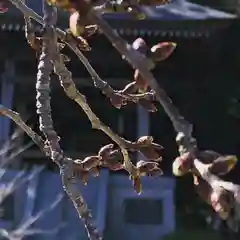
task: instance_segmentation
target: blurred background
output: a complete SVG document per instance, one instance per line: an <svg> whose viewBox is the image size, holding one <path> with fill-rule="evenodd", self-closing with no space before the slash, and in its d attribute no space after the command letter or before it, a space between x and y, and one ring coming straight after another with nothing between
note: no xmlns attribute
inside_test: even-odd
<svg viewBox="0 0 240 240"><path fill-rule="evenodd" d="M173 41L177 43L177 47L173 54L164 62L160 62L153 72L159 82L169 95L184 117L194 125L194 133L200 149L210 149L222 153L240 155L240 90L239 77L240 55L240 23L238 17L240 4L238 0L206 0L190 1L176 0L168 5L154 8L144 8L147 18L138 22L125 14L106 14L106 19L129 43L138 37L143 37L150 46L163 41ZM79 186L83 192L91 209L97 225L103 233L106 240L131 239L177 239L181 237L187 239L200 239L207 237L214 239L239 239L239 235L231 230L212 213L211 209L198 199L192 185L192 179L188 177L176 179L171 176L171 164L177 153L174 130L170 121L159 104L157 113L149 113L137 105L129 105L120 110L114 108L98 89L94 88L88 73L75 56L68 49L64 49L64 53L71 57L71 62L66 65L72 71L74 80L79 90L84 94L95 113L115 131L131 141L143 135L152 135L156 142L164 146L164 161L160 164L165 173L163 177L156 179L151 178L143 179L143 192L141 196L136 195L125 172L112 173L104 169L99 178L90 178L87 187ZM29 138L16 129L16 125L4 117L0 117L0 143L3 149L0 154L2 163L0 167L4 169L0 179L1 188L5 191L7 186L17 186L1 197L0 226L3 238L14 235L18 239L62 239L66 240L87 239L86 233L77 220L77 216L69 200L62 193L62 189L56 166L40 152L36 146L30 143ZM27 45L24 35L24 21L20 12L11 5L9 12L0 16L0 103L19 112L33 129L38 132L38 119L36 114L35 85L37 66L36 53ZM81 158L97 153L100 147L111 142L104 133L91 129L91 125L86 116L75 103L67 98L60 86L57 78L53 75L51 101L55 128L61 139L60 144L69 156ZM97 34L89 40L93 50L85 54L92 65L103 79L107 81L116 89L120 89L133 79L133 70L121 57L102 34ZM224 178L239 183L240 164ZM36 11L41 14L41 0L29 0L25 2ZM68 23L66 13L59 13L59 26L64 29ZM19 173L23 183L18 186L15 178ZM21 225L31 218L26 228ZM40 26L36 25L36 31L40 31Z"/></svg>

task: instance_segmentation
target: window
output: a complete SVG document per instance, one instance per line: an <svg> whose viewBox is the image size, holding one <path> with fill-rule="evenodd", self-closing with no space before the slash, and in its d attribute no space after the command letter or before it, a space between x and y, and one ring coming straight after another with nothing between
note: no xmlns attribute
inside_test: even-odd
<svg viewBox="0 0 240 240"><path fill-rule="evenodd" d="M160 199L128 199L124 201L124 218L126 223L140 225L158 225L162 224L163 219L162 200Z"/></svg>

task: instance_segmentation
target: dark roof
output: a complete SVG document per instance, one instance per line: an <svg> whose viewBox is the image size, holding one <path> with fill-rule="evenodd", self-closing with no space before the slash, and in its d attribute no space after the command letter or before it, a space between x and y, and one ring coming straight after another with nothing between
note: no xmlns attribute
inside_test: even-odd
<svg viewBox="0 0 240 240"><path fill-rule="evenodd" d="M196 20L219 19L232 19L236 18L236 15L229 13L228 13L197 4L191 3L185 0L176 0L169 3L170 4L154 7L144 7L142 8L148 18L149 19L162 20L167 21ZM112 18L127 18L127 14L107 14Z"/></svg>
<svg viewBox="0 0 240 240"><path fill-rule="evenodd" d="M174 36L183 35L187 37L196 37L207 36L213 31L226 28L236 17L235 15L216 10L196 4L193 4L183 0L177 0L170 3L170 4L153 8L145 7L143 9L147 16L146 20L137 21L130 18L129 14L104 14L106 19L120 34L141 36L144 35L151 35L156 36L160 35L164 36L167 35ZM21 12L12 5L7 13L0 15L0 19L1 29L14 31L23 30L24 21ZM41 10L42 0L26 0L27 5L41 15ZM68 21L67 20L68 15L65 12L59 11L59 26L62 28L67 28Z"/></svg>
<svg viewBox="0 0 240 240"><path fill-rule="evenodd" d="M224 19L235 18L236 16L232 14L217 10L208 7L195 4L189 2L185 0L172 0L172 2L168 4L162 6L154 7L143 7L143 11L145 12L149 19L168 20L195 20L216 19ZM35 11L39 14L41 14L42 0L25 0L26 4ZM110 18L119 18L126 17L126 14L108 14ZM15 11L12 9L10 10L16 12L16 8Z"/></svg>

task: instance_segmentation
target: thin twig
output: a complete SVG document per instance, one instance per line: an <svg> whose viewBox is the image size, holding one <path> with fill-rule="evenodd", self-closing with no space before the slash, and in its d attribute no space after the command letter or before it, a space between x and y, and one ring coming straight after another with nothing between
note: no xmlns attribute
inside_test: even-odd
<svg viewBox="0 0 240 240"><path fill-rule="evenodd" d="M126 142L112 131L109 127L102 123L98 117L94 114L89 106L86 101L85 97L77 90L75 85L72 79L70 71L68 71L64 64L64 61L59 54L58 61L54 61L55 69L56 73L60 76L60 80L63 87L68 97L69 97L78 103L82 108L88 117L92 124L92 127L103 131L114 141L120 146L124 159L125 167L131 175L136 175L136 171L128 156L128 152L126 149ZM100 78L87 59L82 53L74 42L70 41L71 42L67 42L68 46L73 50L83 63L91 75L94 81L95 86L99 87L101 89L106 92L113 93L113 89L104 81ZM32 17L41 24L45 24L41 17L25 5L22 1L18 0L9 0L18 8L23 12L26 17ZM65 41L66 39L66 33L63 31L57 28L56 31L61 39ZM131 95L125 97L129 99L137 96ZM144 95L139 94L139 99Z"/></svg>
<svg viewBox="0 0 240 240"><path fill-rule="evenodd" d="M138 69L143 78L149 83L150 87L154 90L156 94L156 98L160 103L171 120L174 127L177 133L176 140L179 146L179 151L180 155L186 152L195 153L197 152L196 140L192 136L192 125L184 119L181 115L178 110L173 104L171 100L168 96L164 90L158 83L150 71L152 69L152 65L149 59L144 55L140 53L135 50L123 39L119 36L117 32L112 29L109 25L98 12L93 9L88 13L88 17L92 23L98 25L101 31L109 40L112 44L119 52L129 63L134 69ZM213 189L218 190L222 188L228 190L234 194L236 202L240 203L240 186L226 181L221 180L220 178L210 173L206 165L202 164L199 159L194 159L194 167L198 170L199 174L204 180L208 182Z"/></svg>
<svg viewBox="0 0 240 240"><path fill-rule="evenodd" d="M60 55L61 54L57 54L55 59L54 62L54 70L57 75L58 75L62 86L67 96L76 102L84 111L88 117L91 123L93 128L101 130L109 136L112 140L118 144L121 149L124 158L125 168L131 175L135 175L136 173L134 166L131 162L129 158L125 139L122 138L112 131L110 127L106 126L96 115L89 106L84 95L81 94L77 89L72 79L72 75L71 73L66 67Z"/></svg>
<svg viewBox="0 0 240 240"><path fill-rule="evenodd" d="M154 67L154 63L144 55L136 51L125 41L119 36L117 32L112 29L107 22L103 19L101 15L93 9L88 13L88 18L94 23L98 25L100 29L112 43L113 46L119 51L121 55L125 57L127 61L131 64L133 68L137 68L140 72L144 79L148 81L151 88L155 91L157 100L159 101L170 118L173 124L175 129L178 133L181 132L187 137L191 137L192 129L192 125L185 120L180 114L177 109L173 104L171 100L160 86L152 74L149 70ZM97 83L95 81L95 85L105 87L106 85L100 78L96 72L74 42L66 38L67 33L58 28L57 27L56 31L60 39L67 43L68 46L72 49L82 62L93 78ZM21 0L8 0L12 3L21 11L23 12L24 16L32 18L42 25L44 24L43 20L40 15L39 15L31 9L26 6Z"/></svg>
<svg viewBox="0 0 240 240"><path fill-rule="evenodd" d="M134 69L138 69L143 78L148 82L151 88L155 91L156 97L163 107L165 111L171 120L175 129L178 134L176 140L179 147L179 152L181 156L183 153L190 152L195 158L193 163L202 179L206 180L214 190L223 188L234 193L236 199L240 203L240 187L232 183L221 180L220 178L210 173L208 167L195 157L197 150L196 141L192 136L192 125L183 118L166 93L159 85L150 70L152 70L154 66L154 62L142 54L135 50L114 31L94 8L88 10L87 17L89 21L98 25L100 29L106 36L110 40L112 44L130 64ZM110 128L104 125L92 111L82 94L78 92L71 78L71 74L65 67L60 55L57 53L58 59L54 62L55 68L55 72L60 75L60 81L67 95L72 99L78 103L85 112L90 120L94 128L100 129L113 139L121 148L124 158L125 166L131 175L134 174L130 171L134 168L129 159L127 150L126 141L113 133ZM78 48L76 43L73 38L69 37L64 31L57 29L57 34L76 54L82 62L89 72L93 79L94 85L102 90L108 97L109 93L106 94L106 90L113 94L114 92L110 86L99 77L88 61ZM42 18L33 11L25 6L20 0L9 0L13 3L23 12L25 16L33 18L40 23L43 24ZM123 96L127 99L130 96Z"/></svg>
<svg viewBox="0 0 240 240"><path fill-rule="evenodd" d="M86 101L84 96L77 90L74 83L71 78L71 74L66 68L63 64L58 64L60 67L58 67L58 71L61 76L61 81L67 95L74 100L80 105L87 115L91 122L93 127L99 129L103 131L114 141L120 146L123 155L124 161L124 168L129 172L133 179L133 181L139 181L139 172L134 165L130 161L127 149L132 149L135 147L130 142L120 137L116 134L107 126L101 122L97 116L93 113L91 109L88 105ZM92 67L87 59L81 52L77 46L76 42L72 38L67 37L67 33L57 28L56 30L58 37L67 43L68 46L72 49L82 62L89 72L93 79L95 85L101 89L106 93L107 91L111 95L114 93L110 86L100 78L96 72ZM44 23L41 17L31 9L26 6L21 0L9 0L18 8L22 11L25 16L29 17L34 19L41 24L45 24ZM126 95L121 95L126 99L135 101L137 97L140 99L145 95L133 95L130 94ZM54 64L57 65L56 61ZM152 96L152 93L149 94Z"/></svg>
<svg viewBox="0 0 240 240"><path fill-rule="evenodd" d="M103 18L99 13L92 9L88 15L89 19L94 23L98 25L101 31L109 40L112 44L119 52L129 63L134 69L138 69L143 78L147 80L150 86L155 92L156 98L161 104L171 120L173 124L176 131L184 133L184 135L188 137L191 136L192 128L191 124L186 121L180 114L176 107L173 104L171 100L160 86L157 81L149 70L153 68L154 64L151 59L149 59L144 55L133 49L132 46L119 36L117 32L113 30L107 22Z"/></svg>
<svg viewBox="0 0 240 240"><path fill-rule="evenodd" d="M8 117L16 123L33 141L45 155L49 157L51 156L51 152L48 143L39 135L35 132L23 121L21 117L18 113L7 108L0 104L0 113ZM81 214L82 216L83 214L86 219L87 213L90 214L89 211L84 203L84 199L82 199L78 196L82 196L77 192L79 191L76 186L71 186L75 183L73 178L72 177L72 169L71 162L72 164L72 159L64 157L67 162L67 163L60 167L61 173L67 172L64 176L63 181L66 186L65 189L69 190L68 191L74 193L71 195L71 199L73 202L76 198L77 200L75 205L74 205ZM85 219L84 220L84 224L90 224ZM68 176L71 176L71 180L67 179ZM92 239L97 239L95 238L89 238Z"/></svg>
<svg viewBox="0 0 240 240"><path fill-rule="evenodd" d="M44 139L30 128L22 119L18 113L9 109L1 104L0 105L0 113L6 116L16 123L32 140L46 155L46 156L50 156L50 150L48 146L46 146Z"/></svg>
<svg viewBox="0 0 240 240"><path fill-rule="evenodd" d="M69 48L76 54L79 59L83 64L89 73L93 81L95 87L99 88L108 98L113 99L115 98L117 102L119 102L120 108L122 102L126 102L128 101L133 102L137 102L142 99L148 99L153 97L153 93L133 94L126 94L115 91L112 88L107 82L100 78L100 77L95 70L91 65L88 60L84 55L79 48L77 43L75 39L66 32L56 27L56 31L58 36L62 41L66 43ZM22 0L8 0L12 3L24 14L25 22L26 26L28 26L28 29L32 28L30 20L32 18L36 21L42 25L44 24L42 17L32 10L33 9L28 8ZM30 39L32 36L32 34L29 34Z"/></svg>

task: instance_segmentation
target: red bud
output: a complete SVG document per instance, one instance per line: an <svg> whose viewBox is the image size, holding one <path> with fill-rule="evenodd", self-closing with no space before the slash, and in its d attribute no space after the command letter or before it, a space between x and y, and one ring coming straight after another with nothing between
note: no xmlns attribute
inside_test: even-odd
<svg viewBox="0 0 240 240"><path fill-rule="evenodd" d="M0 13L4 13L8 11L7 2L6 0L1 0L0 3Z"/></svg>
<svg viewBox="0 0 240 240"><path fill-rule="evenodd" d="M153 169L147 173L147 176L154 177L158 177L162 175L163 173L163 171L159 168L155 168Z"/></svg>
<svg viewBox="0 0 240 240"><path fill-rule="evenodd" d="M113 94L109 97L112 104L115 108L119 109L124 105L126 105L126 101L124 97L119 94L115 93Z"/></svg>
<svg viewBox="0 0 240 240"><path fill-rule="evenodd" d="M147 173L151 171L156 168L157 168L157 165L159 165L155 162L147 162L145 161L141 160L137 162L136 166L141 174L142 175L147 175Z"/></svg>
<svg viewBox="0 0 240 240"><path fill-rule="evenodd" d="M99 150L98 155L101 156L102 158L106 158L109 157L113 149L114 145L113 144L109 144L104 146Z"/></svg>
<svg viewBox="0 0 240 240"><path fill-rule="evenodd" d="M86 171L90 170L91 168L96 167L99 163L101 159L101 157L97 156L88 156L90 157L86 157L81 163L82 169Z"/></svg>
<svg viewBox="0 0 240 240"><path fill-rule="evenodd" d="M176 43L172 42L162 42L153 46L150 51L149 56L151 58L155 61L162 61L168 58L172 53L176 47L177 46Z"/></svg>

